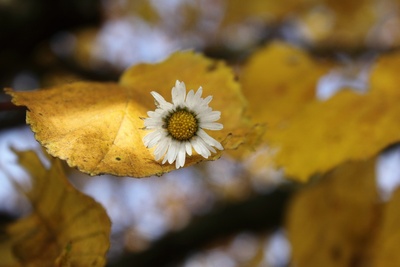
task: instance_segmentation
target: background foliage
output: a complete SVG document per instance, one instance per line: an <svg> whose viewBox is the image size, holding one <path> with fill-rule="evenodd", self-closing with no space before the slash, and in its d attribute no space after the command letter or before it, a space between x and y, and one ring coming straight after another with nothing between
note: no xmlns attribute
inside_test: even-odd
<svg viewBox="0 0 400 267"><path fill-rule="evenodd" d="M0 81L6 92L0 94L0 266L215 266L397 266L400 259L396 250L399 244L398 213L400 170L399 85L400 2L396 0L322 1L238 1L234 0L126 1L10 1L0 1L0 29L2 40L0 47ZM154 107L149 91L157 90L167 97L175 80L183 80L191 90L203 85L204 93L213 95L213 109L220 110L225 128L215 136L227 150L215 154L208 163L197 157L188 158L186 168L174 170L173 166L157 164L142 143L141 118ZM166 173L160 177L137 178Z"/></svg>

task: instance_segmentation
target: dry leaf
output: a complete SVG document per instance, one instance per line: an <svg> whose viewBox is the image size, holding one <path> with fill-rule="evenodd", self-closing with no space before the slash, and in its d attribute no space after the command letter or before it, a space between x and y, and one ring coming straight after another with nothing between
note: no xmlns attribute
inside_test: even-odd
<svg viewBox="0 0 400 267"><path fill-rule="evenodd" d="M375 158L362 162L350 162L342 165L325 176L319 183L299 192L292 200L287 213L287 223L288 236L292 246L292 261L295 266L302 267L321 267L346 267L355 266L354 263L362 261L365 247L372 237L371 232L376 218L377 202L377 195L375 181Z"/></svg>
<svg viewBox="0 0 400 267"><path fill-rule="evenodd" d="M32 214L6 227L5 236L0 242L0 255L1 261L0 266L25 266L29 267L58 266L104 266L106 261L105 255L109 247L109 239L111 224L109 219L102 206L89 197L79 192L70 185L63 172L60 161L52 158L50 170L46 170L35 153L31 151L17 152L20 163L31 174L32 188L28 189L14 180L13 182L21 192L26 195L32 205Z"/></svg>
<svg viewBox="0 0 400 267"><path fill-rule="evenodd" d="M74 83L45 90L39 90L31 92L19 92L7 91L13 98L13 102L18 105L28 106L27 121L31 126L36 138L48 151L51 155L66 160L70 166L77 167L83 172L93 175L106 173L121 176L142 177L161 174L176 169L174 165L167 164L163 165L155 161L152 152L144 146L142 139L148 132L143 130L144 124L140 117L147 117L146 112L155 109L154 100L149 92L156 91L169 100L171 95L171 89L176 80L184 81L188 89L196 89L202 85L205 95L213 95L212 108L222 112L220 121L224 126L223 130L210 133L216 140L222 143L226 150L236 149L240 143L240 135L243 139L247 130L251 131L247 120L242 117L246 102L241 92L239 84L235 82L232 71L223 62L211 60L192 52L177 52L164 62L157 64L141 64L128 69L122 76L119 84L113 83L96 83L88 82ZM187 158L185 167L205 159L197 154ZM208 160L214 160L220 157L221 152L212 155Z"/></svg>

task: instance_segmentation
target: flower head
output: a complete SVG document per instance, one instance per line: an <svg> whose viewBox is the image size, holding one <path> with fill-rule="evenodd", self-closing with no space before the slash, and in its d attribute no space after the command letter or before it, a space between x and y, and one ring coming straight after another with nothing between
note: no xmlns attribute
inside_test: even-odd
<svg viewBox="0 0 400 267"><path fill-rule="evenodd" d="M186 96L186 88L183 82L176 81L175 85L172 89L172 103L167 102L161 95L153 91L151 93L155 100L157 106L156 110L147 112L148 118L144 119L145 129L154 130L143 138L144 145L149 148L156 146L154 153L155 158L157 161L163 158L162 164L168 161L171 165L175 160L177 169L184 166L187 153L191 157L193 147L196 152L205 158L210 156L211 152L216 153L214 147L223 151L222 145L216 140L207 134L203 129L212 130L222 130L223 124L214 122L220 119L221 112L212 110L208 105L212 99L212 95L202 99L202 87L199 87L196 93L191 89Z"/></svg>

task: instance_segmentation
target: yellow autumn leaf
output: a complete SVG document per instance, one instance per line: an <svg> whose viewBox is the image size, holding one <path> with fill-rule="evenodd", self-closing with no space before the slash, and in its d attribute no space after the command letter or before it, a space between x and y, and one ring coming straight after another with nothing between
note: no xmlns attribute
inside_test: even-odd
<svg viewBox="0 0 400 267"><path fill-rule="evenodd" d="M286 127L270 129L266 134L266 138L271 145L280 147L275 159L278 165L284 166L286 174L302 181L306 181L314 173L322 173L348 160L360 160L368 158L376 154L387 146L400 140L400 127L395 127L400 119L400 108L397 104L400 97L376 93L362 95L349 91L341 91L325 102L315 101L299 112Z"/></svg>
<svg viewBox="0 0 400 267"><path fill-rule="evenodd" d="M202 85L205 95L212 95L213 99L211 105L213 109L221 111L221 119L219 120L224 126L224 130L213 132L212 136L218 140L222 141L229 134L241 127L246 126L247 120L242 116L247 103L242 93L240 85L235 81L232 70L222 61L211 60L192 52L179 52L174 54L167 60L160 64L140 64L132 67L125 71L119 81L120 85L140 91L145 93L146 97L153 89L170 100L171 88L177 80L184 81L187 88L196 89ZM144 105L149 107L149 111L154 109L154 100L150 96L142 100Z"/></svg>
<svg viewBox="0 0 400 267"><path fill-rule="evenodd" d="M256 122L266 124L266 132L279 125L283 125L293 116L315 99L316 89L318 81L322 75L326 74L333 65L331 62L324 60L315 60L309 55L301 49L285 43L276 41L266 46L253 54L243 68L240 76L243 92L249 103L247 111L249 116ZM255 165L251 164L251 172L265 172L265 168L272 168L275 164L273 158L274 152L266 147L265 140L263 145L257 148L257 150L252 156L252 161L259 162Z"/></svg>
<svg viewBox="0 0 400 267"><path fill-rule="evenodd" d="M384 207L382 213L382 221L381 226L377 234L376 242L374 243L372 248L373 260L373 267L379 267L400 266L400 256L398 252L398 246L400 242L400 232L399 228L400 222L400 214L399 210L400 200L400 189L397 189L393 194L390 200Z"/></svg>
<svg viewBox="0 0 400 267"><path fill-rule="evenodd" d="M335 48L339 47L343 49L355 49L366 46L366 40L371 37L371 32L377 23L386 16L390 16L391 11L388 6L382 5L378 9L376 2L369 0L359 0L350 2L342 0L324 0L322 1L303 1L304 4L302 9L297 10L298 28L307 40L316 47L323 48Z"/></svg>
<svg viewBox="0 0 400 267"><path fill-rule="evenodd" d="M3 230L5 234L0 242L0 266L22 266L26 267L61 266L104 266L106 262L105 255L109 247L109 239L111 224L109 219L102 206L89 197L79 192L70 185L63 172L60 161L56 159L51 159L51 166L48 170L43 166L38 157L32 150L23 152L16 152L19 157L19 163L31 174L31 189L13 179L13 183L28 199L32 205L32 214L9 225Z"/></svg>
<svg viewBox="0 0 400 267"><path fill-rule="evenodd" d="M243 72L242 77L244 92L248 99L250 116L257 122L267 122L267 126L264 143L271 147L276 153L274 157L275 164L284 168L286 174L296 180L305 181L312 175L316 173L323 173L349 160L362 160L374 156L387 146L400 140L400 128L395 126L400 119L400 108L398 104L400 96L395 87L398 76L395 70L396 62L399 62L400 53L393 53L386 56L381 56L371 68L370 92L362 94L349 90L342 90L326 101L318 100L316 96L316 86L318 81L333 63L329 62L321 64L306 55L301 50L277 43L262 50L249 61ZM292 64L279 64L275 62L290 62L289 58L300 58L303 66L298 68ZM267 78L261 74L264 70L270 68L271 77ZM265 98L256 97L261 94L266 94ZM277 69L275 73L269 63Z"/></svg>
<svg viewBox="0 0 400 267"><path fill-rule="evenodd" d="M353 261L357 256L361 260L368 243L373 239L371 233L373 229L376 215L378 197L375 182L375 158L366 161L345 163L323 177L317 184L311 185L298 193L291 201L287 212L286 225L290 242L292 246L292 264L299 267L331 267L342 267L353 266Z"/></svg>
<svg viewBox="0 0 400 267"><path fill-rule="evenodd" d="M17 92L7 90L16 105L28 106L27 121L31 126L36 138L47 150L51 155L66 160L69 165L91 175L106 173L121 176L142 177L161 174L175 169L175 165L158 163L154 158L152 149L147 149L143 143L143 137L149 132L144 129L143 117L147 117L146 113L155 109L154 99L149 92L156 91L169 102L172 88L177 80L184 81L188 89L196 89L202 86L205 94L214 96L211 105L214 110L221 111L221 118L218 122L223 123L224 129L210 133L213 138L222 143L225 150L234 149L245 139L246 132L250 132L249 123L243 116L246 101L242 95L239 84L235 82L232 71L222 62L209 59L189 51L176 53L162 63L154 64L141 64L128 69L122 76L119 83L104 83L84 82L68 84L49 89L30 92ZM187 158L185 166L189 166L203 160L203 156L196 154ZM215 160L221 156L221 151L210 156L207 160Z"/></svg>
<svg viewBox="0 0 400 267"><path fill-rule="evenodd" d="M379 56L374 64L371 69L370 80L370 91L376 93L385 93L389 95L393 95L400 94L399 86L400 82L400 77L398 73L398 68L400 65L400 52L389 52L389 53Z"/></svg>
<svg viewBox="0 0 400 267"><path fill-rule="evenodd" d="M333 64L325 61L317 61L300 49L281 42L273 42L253 54L244 67L240 77L240 80L243 88L243 92L249 103L248 111L253 120L257 122L266 123L269 128L280 124L298 112L305 105L314 100L316 88L319 78L323 75L328 72Z"/></svg>
<svg viewBox="0 0 400 267"><path fill-rule="evenodd" d="M289 28L294 32L296 36L317 49L339 49L356 50L366 46L384 48L398 46L400 40L399 35L397 30L400 24L398 16L393 10L397 3L393 1L388 2L365 0L350 1L340 0L304 0L296 1L290 0L283 2L271 0L248 0L244 6L242 1L238 0L226 0L225 3L226 8L222 22L222 26L229 26L234 27L238 25L254 24L260 27L270 26L275 27L285 23L289 22Z"/></svg>

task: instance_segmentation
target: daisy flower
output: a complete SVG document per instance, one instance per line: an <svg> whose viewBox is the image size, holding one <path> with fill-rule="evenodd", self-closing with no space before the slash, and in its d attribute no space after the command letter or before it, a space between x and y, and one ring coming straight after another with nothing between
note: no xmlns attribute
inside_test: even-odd
<svg viewBox="0 0 400 267"><path fill-rule="evenodd" d="M214 147L223 151L222 145L216 140L207 134L203 129L212 130L222 130L223 124L214 122L220 119L221 112L212 110L208 105L212 99L212 95L202 99L202 87L199 87L196 93L191 89L186 96L186 88L184 82L176 81L175 85L172 89L172 103L167 102L161 95L153 91L151 93L155 100L156 106L156 110L147 112L148 118L144 119L145 130L154 130L143 138L144 145L148 148L156 147L154 151L154 156L157 161L163 158L162 164L167 162L171 164L175 161L177 169L185 165L186 154L192 156L192 146L196 152L205 158L210 156L211 152L216 153Z"/></svg>

